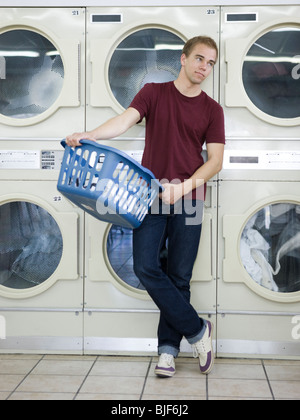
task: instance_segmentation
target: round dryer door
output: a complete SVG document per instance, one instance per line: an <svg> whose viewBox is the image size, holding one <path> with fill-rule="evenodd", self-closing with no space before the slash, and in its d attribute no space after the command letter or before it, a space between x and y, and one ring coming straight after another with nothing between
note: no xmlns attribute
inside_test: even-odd
<svg viewBox="0 0 300 420"><path fill-rule="evenodd" d="M37 205L27 202L19 201L5 204L0 207L0 293L3 287L16 291L33 288L40 285L48 280L56 270L61 261L63 249L63 239L59 228L56 222L50 214L45 210Z"/></svg>
<svg viewBox="0 0 300 420"><path fill-rule="evenodd" d="M64 68L61 56L56 47L46 38L40 34L30 30L23 30L11 30L0 34L0 113L5 117L18 120L22 119L27 120L40 115L47 111L57 100L62 90L64 79Z"/></svg>
<svg viewBox="0 0 300 420"><path fill-rule="evenodd" d="M275 29L268 32L255 41L249 50L244 60L242 75L244 88L251 102L260 110L269 116L281 119L293 119L300 118L300 27L288 26Z"/></svg>
<svg viewBox="0 0 300 420"><path fill-rule="evenodd" d="M183 47L185 43L179 36L167 30L155 28L150 28L137 31L124 39L116 48L111 58L109 66L109 82L113 95L121 106L126 110L135 96L145 84L153 82L158 83L168 82L176 79L181 68L180 59Z"/></svg>
<svg viewBox="0 0 300 420"><path fill-rule="evenodd" d="M268 289L276 293L282 293L286 294L300 292L300 205L289 203L277 203L265 207L256 213L246 224L241 237L240 250L242 263L253 281L260 286Z"/></svg>

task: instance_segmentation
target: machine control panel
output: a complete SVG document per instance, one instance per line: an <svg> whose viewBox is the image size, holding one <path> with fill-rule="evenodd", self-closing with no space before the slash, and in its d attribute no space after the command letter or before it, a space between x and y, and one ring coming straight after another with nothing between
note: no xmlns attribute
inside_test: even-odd
<svg viewBox="0 0 300 420"><path fill-rule="evenodd" d="M60 170L64 152L63 151L39 150L0 150L0 170L6 170L10 169L21 170L31 169L44 170Z"/></svg>
<svg viewBox="0 0 300 420"><path fill-rule="evenodd" d="M300 170L300 151L278 151L263 150L259 151L249 150L225 150L223 169L254 170Z"/></svg>

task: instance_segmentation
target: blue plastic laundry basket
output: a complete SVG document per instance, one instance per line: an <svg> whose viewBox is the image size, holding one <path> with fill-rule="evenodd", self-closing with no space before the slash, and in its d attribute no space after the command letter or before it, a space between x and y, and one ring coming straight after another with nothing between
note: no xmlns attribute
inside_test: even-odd
<svg viewBox="0 0 300 420"><path fill-rule="evenodd" d="M57 188L62 194L79 207L99 220L119 225L124 227L135 228L139 227L160 190L161 185L155 178L152 172L142 166L123 152L111 147L105 146L89 140L81 140L82 147L70 148L65 141L61 141L65 151Z"/></svg>

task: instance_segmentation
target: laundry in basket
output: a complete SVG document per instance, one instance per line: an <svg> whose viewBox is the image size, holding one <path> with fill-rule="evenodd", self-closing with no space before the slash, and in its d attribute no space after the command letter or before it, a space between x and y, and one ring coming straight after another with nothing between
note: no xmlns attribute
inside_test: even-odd
<svg viewBox="0 0 300 420"><path fill-rule="evenodd" d="M82 147L70 148L65 141L61 142L65 150L57 189L67 198L79 207L99 220L130 228L135 228L139 227L162 187L151 171L145 168L125 153L109 146L105 146L89 140L81 140Z"/></svg>

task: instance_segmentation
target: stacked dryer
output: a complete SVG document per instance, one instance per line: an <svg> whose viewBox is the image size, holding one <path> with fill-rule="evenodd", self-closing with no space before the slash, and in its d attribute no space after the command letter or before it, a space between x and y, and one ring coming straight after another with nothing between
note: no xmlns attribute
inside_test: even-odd
<svg viewBox="0 0 300 420"><path fill-rule="evenodd" d="M218 327L218 355L232 355L300 358L299 344L292 333L296 317L299 313L300 291L300 200L299 190L300 172L300 140L299 135L300 113L300 82L299 78L300 58L300 31L299 6L247 7L222 7L221 102L225 110L227 143L223 170L220 174L219 191L219 236Z"/></svg>
<svg viewBox="0 0 300 420"><path fill-rule="evenodd" d="M137 92L148 82L162 82L175 80L179 72L181 52L184 44L189 38L199 35L210 35L218 44L219 8L191 7L124 7L120 8L88 8L87 13L88 36L87 43L87 127L92 128L120 113L128 106ZM87 246L86 261L85 314L85 351L89 353L106 352L156 352L156 332L159 316L158 310L134 275L131 244L132 231L105 224L86 216L86 242ZM216 316L216 280L215 270L217 191L216 182L211 181L208 190L203 235L205 242L201 245L193 276L192 288L193 302L197 310L206 316ZM128 152L139 161L142 157L145 131L143 123L134 127L120 139L103 142ZM218 100L218 68L203 87L209 95ZM185 343L183 350L189 348Z"/></svg>
<svg viewBox="0 0 300 420"><path fill-rule="evenodd" d="M59 140L64 133L77 130L83 132L85 124L84 80L85 66L85 9L49 8L2 8L0 15L0 235L0 313L6 320L6 340L1 340L0 351L9 352L39 351L48 352L82 352L83 318L82 314L83 282L83 213L57 193L56 187L63 153Z"/></svg>
<svg viewBox="0 0 300 420"><path fill-rule="evenodd" d="M200 34L210 35L218 42L219 8L189 7L108 7L83 9L51 8L1 9L0 34L0 75L1 79L0 116L1 131L0 148L0 175L2 188L0 199L1 233L0 242L0 313L7 321L7 340L0 343L4 351L61 351L110 352L156 351L156 332L158 311L132 272L131 231L108 225L86 217L84 242L84 214L56 193L56 183L62 155L58 140L66 133L91 129L123 111L145 83L175 80L179 72L182 47L187 39ZM215 271L217 188L213 180L208 187L204 233L211 246L201 245L193 277L194 303L199 312L215 317L216 276ZM140 161L144 148L144 123L119 138L105 143L124 150ZM209 95L218 100L218 68L203 87Z"/></svg>

